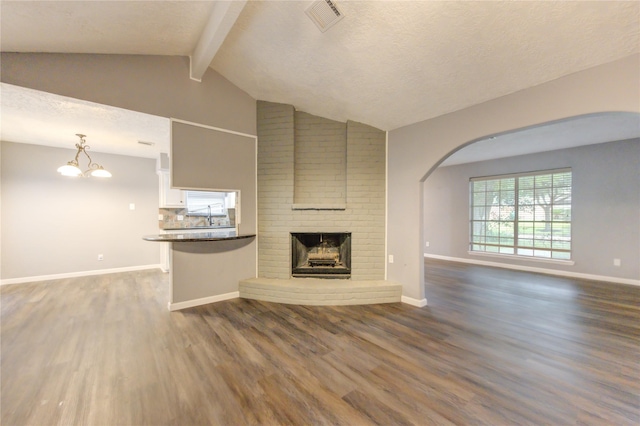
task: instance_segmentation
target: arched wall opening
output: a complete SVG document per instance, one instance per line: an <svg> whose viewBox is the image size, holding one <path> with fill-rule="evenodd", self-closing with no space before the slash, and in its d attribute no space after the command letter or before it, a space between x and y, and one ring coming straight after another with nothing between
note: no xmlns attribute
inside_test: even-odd
<svg viewBox="0 0 640 426"><path fill-rule="evenodd" d="M640 113L601 113L569 118L474 140L451 153L426 175L423 184L423 249L425 257L468 263L630 284L640 284L640 267L636 261L640 256ZM562 254L571 257L566 260L555 260L538 257L505 255L470 250L470 180L479 177L512 175L560 169L570 170L572 176L570 206L566 206L570 223L565 223L567 234L557 238L567 239L561 243L572 252ZM545 230L539 230L536 245L548 243L543 238L551 238ZM521 243L534 243L521 235ZM530 250L520 249L520 252L532 254ZM550 256L550 251L538 250ZM515 244L519 240L506 240Z"/></svg>
<svg viewBox="0 0 640 426"><path fill-rule="evenodd" d="M515 130L592 114L611 112L621 112L640 113L640 82L637 78L640 68L640 55L635 55L583 71L465 109L391 131L388 135L388 198L387 253L394 256L394 263L388 263L387 278L403 284L403 301L422 307L427 303L424 286L424 264L423 183L427 176L450 154L475 141L494 135L508 134Z"/></svg>

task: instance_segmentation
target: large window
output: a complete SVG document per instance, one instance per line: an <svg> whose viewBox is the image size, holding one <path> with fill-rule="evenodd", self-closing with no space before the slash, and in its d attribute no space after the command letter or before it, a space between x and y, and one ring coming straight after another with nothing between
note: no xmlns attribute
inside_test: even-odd
<svg viewBox="0 0 640 426"><path fill-rule="evenodd" d="M520 174L475 178L470 179L470 229L470 251L566 260L571 259L571 194L572 174L570 169L564 169Z"/></svg>

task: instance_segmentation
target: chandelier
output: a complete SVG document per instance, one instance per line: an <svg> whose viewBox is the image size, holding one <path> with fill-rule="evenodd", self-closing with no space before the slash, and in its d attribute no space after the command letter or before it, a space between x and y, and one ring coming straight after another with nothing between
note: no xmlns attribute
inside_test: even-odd
<svg viewBox="0 0 640 426"><path fill-rule="evenodd" d="M108 178L112 176L112 174L103 168L103 166L93 162L93 161L86 150L91 148L86 143L85 139L86 135L80 134L76 134L80 139L80 143L76 143L77 152L73 161L69 161L66 165L61 166L56 170L64 176L76 177L81 176L86 177L90 175L95 177ZM88 158L88 168L84 172L80 169L78 160L81 153L82 153Z"/></svg>

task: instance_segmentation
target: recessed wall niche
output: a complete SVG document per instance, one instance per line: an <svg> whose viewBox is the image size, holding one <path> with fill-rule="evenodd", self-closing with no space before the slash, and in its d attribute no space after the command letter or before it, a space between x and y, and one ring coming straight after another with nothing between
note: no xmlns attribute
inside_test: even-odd
<svg viewBox="0 0 640 426"><path fill-rule="evenodd" d="M346 204L346 183L347 127L346 123L335 121L296 110L294 117L294 204L298 206L318 207L327 206L337 206Z"/></svg>

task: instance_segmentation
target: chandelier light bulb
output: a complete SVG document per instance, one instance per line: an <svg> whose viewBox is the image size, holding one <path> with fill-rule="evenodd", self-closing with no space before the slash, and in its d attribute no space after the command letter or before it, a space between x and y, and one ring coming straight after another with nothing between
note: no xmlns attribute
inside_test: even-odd
<svg viewBox="0 0 640 426"><path fill-rule="evenodd" d="M58 168L57 170L60 174L64 176L75 177L79 176L83 173L82 172L78 167L69 163Z"/></svg>
<svg viewBox="0 0 640 426"><path fill-rule="evenodd" d="M101 166L98 166L100 167L91 171L91 176L102 178L107 178L112 177L112 174Z"/></svg>
<svg viewBox="0 0 640 426"><path fill-rule="evenodd" d="M75 134L80 138L80 142L75 144L77 151L74 160L70 161L65 165L61 166L57 170L61 175L70 177L83 176L92 176L102 178L108 178L112 177L112 174L103 168L103 166L93 162L87 151L90 147L86 143L85 138L86 136L82 134ZM88 166L87 170L83 172L79 167L78 159L82 152L88 159Z"/></svg>

